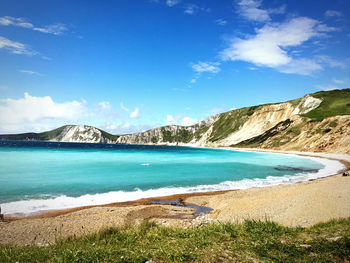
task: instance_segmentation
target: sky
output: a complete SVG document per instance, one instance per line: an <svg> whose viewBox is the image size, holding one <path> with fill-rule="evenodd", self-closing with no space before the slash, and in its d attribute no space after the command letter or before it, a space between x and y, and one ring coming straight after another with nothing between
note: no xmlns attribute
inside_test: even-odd
<svg viewBox="0 0 350 263"><path fill-rule="evenodd" d="M114 134L132 133L170 124L191 125L217 113L253 105L285 101L298 98L306 94L326 90L350 88L350 0L219 0L73 0L0 0L0 133L42 132L67 124L92 125Z"/></svg>

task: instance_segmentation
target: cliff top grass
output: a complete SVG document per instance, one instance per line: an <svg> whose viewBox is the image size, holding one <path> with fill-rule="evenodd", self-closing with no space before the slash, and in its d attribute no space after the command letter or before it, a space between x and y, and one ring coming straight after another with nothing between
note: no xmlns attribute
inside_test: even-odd
<svg viewBox="0 0 350 263"><path fill-rule="evenodd" d="M57 241L53 246L22 246L0 245L0 262L148 262L281 262L350 262L350 219L335 220L308 228L294 227L285 227L269 221L264 222L248 220L241 224L226 223L222 224L211 224L189 228L179 228L159 226L150 222L145 222L140 225L128 225L109 229L83 237Z"/></svg>
<svg viewBox="0 0 350 263"><path fill-rule="evenodd" d="M333 116L342 115L350 115L350 89L345 89L341 90L324 91L315 93L310 95L314 97L319 98L323 100L319 107L301 116L303 116L319 120L323 120L324 118Z"/></svg>

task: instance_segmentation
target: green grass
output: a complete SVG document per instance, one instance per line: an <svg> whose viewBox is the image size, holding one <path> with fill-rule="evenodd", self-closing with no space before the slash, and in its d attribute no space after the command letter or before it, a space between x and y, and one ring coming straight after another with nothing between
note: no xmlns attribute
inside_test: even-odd
<svg viewBox="0 0 350 263"><path fill-rule="evenodd" d="M60 240L55 244L47 247L27 246L18 246L4 245L0 246L0 262L7 262L139 262L145 262L151 259L155 262L350 262L350 218L332 221L309 228L293 227L285 227L272 222L246 221L241 224L226 223L222 224L212 224L185 229L159 226L153 223L146 222L138 226L129 225L105 230L98 233L74 239Z"/></svg>
<svg viewBox="0 0 350 263"><path fill-rule="evenodd" d="M116 141L120 136L121 135L113 135L103 130L99 129L98 129L101 133L103 137L104 137L112 141Z"/></svg>
<svg viewBox="0 0 350 263"><path fill-rule="evenodd" d="M322 92L311 94L311 96L322 99L323 100L319 107L301 116L303 116L319 120L323 120L324 118L333 116L342 115L350 115L350 89L344 89L342 90L337 90Z"/></svg>

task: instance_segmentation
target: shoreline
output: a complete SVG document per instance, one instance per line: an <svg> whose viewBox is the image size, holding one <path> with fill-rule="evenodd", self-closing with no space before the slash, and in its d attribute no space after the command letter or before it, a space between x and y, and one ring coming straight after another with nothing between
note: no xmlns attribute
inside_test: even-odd
<svg viewBox="0 0 350 263"><path fill-rule="evenodd" d="M126 224L138 224L146 220L153 221L163 226L192 227L208 223L221 223L228 222L239 223L247 219L258 220L269 220L287 226L299 226L306 227L333 219L350 217L350 177L344 177L338 173L334 175L330 175L313 180L262 187L256 187L245 189L190 193L140 199L139 200L98 205L86 206L53 211L21 218L5 217L8 222L0 222L0 232L3 233L0 244L29 245L35 245L39 246L53 244L58 239L83 236L88 234L95 233L101 230ZM198 216L195 215L196 210L190 207L151 203L155 200L178 201L183 204L199 206L213 209L210 213ZM349 156L338 156L332 156L342 162L348 171L350 168ZM320 155L328 155L316 153Z"/></svg>
<svg viewBox="0 0 350 263"><path fill-rule="evenodd" d="M318 152L310 152L288 151L253 148L215 147L196 147L196 148L229 150L234 151L251 152L270 153L292 155L305 157L318 158L337 161L343 164L344 168L335 173L315 178L285 183L280 183L262 186L256 186L240 189L231 189L208 191L204 191L184 193L179 193L161 196L147 197L129 201L113 202L95 205L86 205L68 208L47 210L40 211L29 214L10 214L3 217L8 221L13 221L25 219L33 219L53 217L91 208L100 207L122 207L144 205L153 205L152 202L159 200L169 201L178 200L184 200L185 204L187 199L191 197L203 196L218 195L233 191L239 191L249 189L271 187L282 185L294 184L312 181L336 175L344 172L350 170L350 155Z"/></svg>

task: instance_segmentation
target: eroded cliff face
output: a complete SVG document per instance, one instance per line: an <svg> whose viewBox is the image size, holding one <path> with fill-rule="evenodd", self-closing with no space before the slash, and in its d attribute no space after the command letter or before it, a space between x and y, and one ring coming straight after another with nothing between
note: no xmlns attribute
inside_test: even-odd
<svg viewBox="0 0 350 263"><path fill-rule="evenodd" d="M214 115L204 120L197 124L192 126L188 126L170 125L152 129L141 133L137 133L128 135L121 135L116 141L116 143L131 144L144 144L167 145L181 145L202 146L206 144L206 139L208 135L208 131L213 124L217 119L219 115Z"/></svg>
<svg viewBox="0 0 350 263"><path fill-rule="evenodd" d="M290 121L289 125L277 125L275 128L279 129L277 133L270 133L271 136L267 136L265 140L258 141L258 137L249 139L252 140L245 145L242 141L240 147L254 147L267 149L288 150L302 151L340 153L350 154L350 118L349 114L344 116L337 116L326 118L321 121L316 121L311 119L298 116L294 116Z"/></svg>
<svg viewBox="0 0 350 263"><path fill-rule="evenodd" d="M98 129L94 127L86 125L67 125L59 135L51 139L50 141L71 142L97 143L113 143L113 141L103 136L101 131Z"/></svg>
<svg viewBox="0 0 350 263"><path fill-rule="evenodd" d="M117 143L140 144L179 145L211 147L251 147L282 150L315 151L346 153L350 154L350 115L329 117L319 121L302 116L319 107L323 100L309 95L307 95L299 99L283 103L243 108L216 115L195 125L187 127L179 126L167 126L154 129L145 132L128 135L123 135L118 138Z"/></svg>

